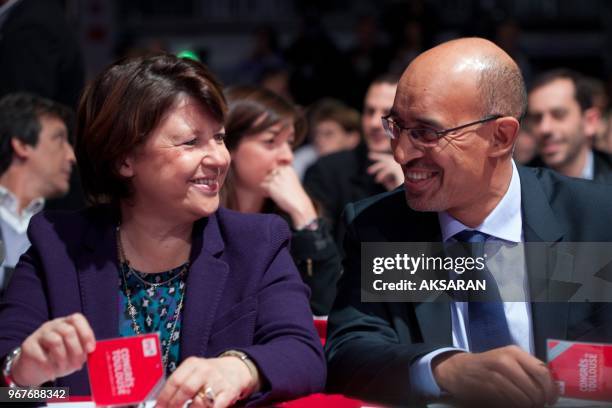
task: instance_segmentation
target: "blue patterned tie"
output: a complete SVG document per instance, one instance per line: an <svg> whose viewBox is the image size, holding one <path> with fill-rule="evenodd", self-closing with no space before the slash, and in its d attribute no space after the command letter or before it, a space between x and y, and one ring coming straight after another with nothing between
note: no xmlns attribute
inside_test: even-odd
<svg viewBox="0 0 612 408"><path fill-rule="evenodd" d="M477 293L470 295L468 306L468 336L470 343L470 351L475 352L482 352L513 344L497 284L487 267L482 270L475 269L472 273L471 279L481 279L486 281L486 301L474 301L478 298ZM488 235L478 231L465 230L453 236L457 241L471 244L471 257L484 257L484 245Z"/></svg>

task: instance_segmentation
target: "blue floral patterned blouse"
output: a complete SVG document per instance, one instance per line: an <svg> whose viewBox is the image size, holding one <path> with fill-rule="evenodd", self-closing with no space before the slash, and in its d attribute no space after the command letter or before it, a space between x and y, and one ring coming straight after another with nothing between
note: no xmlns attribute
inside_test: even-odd
<svg viewBox="0 0 612 408"><path fill-rule="evenodd" d="M167 377L177 368L180 354L181 313L176 317L177 310L184 296L186 275L188 267L187 263L172 270L160 273L148 274L139 272L122 263L120 268L119 285L119 333L121 337L132 336L140 332L141 334L159 332L160 336L162 359L165 365L165 372ZM135 322L138 326L138 332L134 326L134 322L129 313L128 292L136 313L134 317Z"/></svg>

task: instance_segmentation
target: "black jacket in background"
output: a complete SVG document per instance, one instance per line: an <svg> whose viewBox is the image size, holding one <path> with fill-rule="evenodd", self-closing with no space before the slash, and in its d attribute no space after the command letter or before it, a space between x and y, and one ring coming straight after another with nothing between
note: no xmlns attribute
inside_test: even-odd
<svg viewBox="0 0 612 408"><path fill-rule="evenodd" d="M598 182L612 184L612 155L608 154L608 153L593 149L594 175L593 181ZM536 157L528 163L527 162L526 166L531 167L547 167L546 165L540 157Z"/></svg>
<svg viewBox="0 0 612 408"><path fill-rule="evenodd" d="M348 203L357 201L386 191L384 186L375 182L374 177L367 173L367 168L373 163L368 158L368 150L365 143L361 143L354 149L335 153L321 157L305 172L304 186L308 193L318 204L322 206L324 215L330 220L333 236L340 249L345 231L341 219L342 212Z"/></svg>

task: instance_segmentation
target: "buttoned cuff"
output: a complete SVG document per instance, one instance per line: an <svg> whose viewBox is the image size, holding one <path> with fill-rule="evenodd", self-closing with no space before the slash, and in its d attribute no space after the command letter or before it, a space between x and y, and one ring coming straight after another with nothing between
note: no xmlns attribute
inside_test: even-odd
<svg viewBox="0 0 612 408"><path fill-rule="evenodd" d="M431 400L439 398L444 395L443 394L434 377L431 367L431 363L434 358L441 354L449 352L466 351L458 348L447 347L438 349L427 354L414 361L410 366L410 374L411 388L413 395L419 399Z"/></svg>

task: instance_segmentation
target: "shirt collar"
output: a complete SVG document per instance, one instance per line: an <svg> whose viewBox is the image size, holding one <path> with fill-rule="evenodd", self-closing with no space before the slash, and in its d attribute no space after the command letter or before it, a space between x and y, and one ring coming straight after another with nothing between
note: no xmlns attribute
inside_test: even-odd
<svg viewBox="0 0 612 408"><path fill-rule="evenodd" d="M522 241L521 189L520 178L515 164L512 160L512 174L510 184L506 192L498 204L482 223L474 229L499 239L517 243ZM438 213L438 217L444 242L448 241L456 234L467 229L471 229L445 211Z"/></svg>
<svg viewBox="0 0 612 408"><path fill-rule="evenodd" d="M589 149L585 163L585 165L581 173L580 178L588 180L593 180L594 176L594 158L593 151Z"/></svg>
<svg viewBox="0 0 612 408"><path fill-rule="evenodd" d="M0 207L4 208L14 215L19 217L19 202L16 196L9 190L5 186L0 185ZM21 215L24 217L33 215L41 211L44 206L45 201L44 198L38 198L31 201L23 210Z"/></svg>

